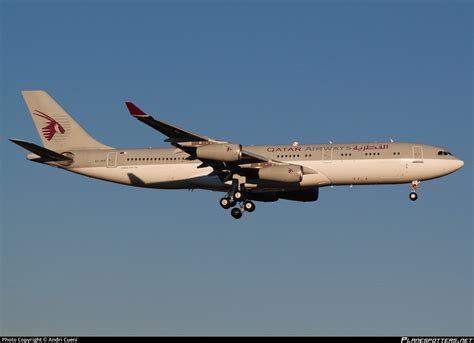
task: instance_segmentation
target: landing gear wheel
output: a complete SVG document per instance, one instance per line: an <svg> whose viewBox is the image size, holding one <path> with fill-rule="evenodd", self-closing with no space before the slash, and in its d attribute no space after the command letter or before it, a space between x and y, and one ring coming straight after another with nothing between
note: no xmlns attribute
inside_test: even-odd
<svg viewBox="0 0 474 343"><path fill-rule="evenodd" d="M229 198L225 197L224 197L220 199L220 202L219 202L222 208L227 209L231 207L232 207L232 202Z"/></svg>
<svg viewBox="0 0 474 343"><path fill-rule="evenodd" d="M241 201L243 199L243 195L242 192L241 192L237 190L234 194L233 196L236 201Z"/></svg>
<svg viewBox="0 0 474 343"><path fill-rule="evenodd" d="M244 210L249 212L253 212L254 211L256 207L254 203L250 201L246 201L243 206Z"/></svg>
<svg viewBox="0 0 474 343"><path fill-rule="evenodd" d="M236 219L240 219L242 216L242 211L238 208L233 208L231 211L231 215Z"/></svg>
<svg viewBox="0 0 474 343"><path fill-rule="evenodd" d="M410 200L415 201L416 201L418 197L416 192L411 192L409 195Z"/></svg>

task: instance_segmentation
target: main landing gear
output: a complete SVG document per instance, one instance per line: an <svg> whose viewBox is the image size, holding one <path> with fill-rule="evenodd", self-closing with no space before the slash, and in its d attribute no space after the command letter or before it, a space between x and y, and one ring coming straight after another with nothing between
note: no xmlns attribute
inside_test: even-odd
<svg viewBox="0 0 474 343"><path fill-rule="evenodd" d="M220 204L222 208L227 209L233 207L231 211L231 215L236 219L241 218L244 212L253 212L256 208L255 204L251 201L246 199L243 192L239 190L235 190L234 192L230 192L227 197L220 198ZM240 207L234 207L238 203L240 203Z"/></svg>
<svg viewBox="0 0 474 343"><path fill-rule="evenodd" d="M412 192L410 192L409 196L410 200L415 201L417 200L418 196L416 192L419 187L421 182L416 180L417 181L412 181L411 186Z"/></svg>

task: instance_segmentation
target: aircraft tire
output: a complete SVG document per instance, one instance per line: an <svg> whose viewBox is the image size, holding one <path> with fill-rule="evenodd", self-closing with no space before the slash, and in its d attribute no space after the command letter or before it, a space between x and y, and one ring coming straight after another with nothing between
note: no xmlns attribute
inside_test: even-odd
<svg viewBox="0 0 474 343"><path fill-rule="evenodd" d="M231 207L232 206L232 202L229 198L225 197L221 198L219 203L222 208L227 209Z"/></svg>
<svg viewBox="0 0 474 343"><path fill-rule="evenodd" d="M254 203L251 201L246 201L244 204L243 209L244 207L245 211L249 212L253 212L254 211L256 207Z"/></svg>
<svg viewBox="0 0 474 343"><path fill-rule="evenodd" d="M233 196L236 201L239 201L243 200L243 196L242 192L238 191L236 191Z"/></svg>
<svg viewBox="0 0 474 343"><path fill-rule="evenodd" d="M240 219L242 216L242 211L238 208L233 208L231 211L231 215L236 219Z"/></svg>

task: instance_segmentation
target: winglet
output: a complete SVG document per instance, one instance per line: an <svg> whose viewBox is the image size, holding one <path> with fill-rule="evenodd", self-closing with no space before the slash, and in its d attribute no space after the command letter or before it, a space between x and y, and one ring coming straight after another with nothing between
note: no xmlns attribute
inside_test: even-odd
<svg viewBox="0 0 474 343"><path fill-rule="evenodd" d="M127 102L125 103L131 115L135 117L146 116L148 116L149 115L144 112L133 103L131 102Z"/></svg>

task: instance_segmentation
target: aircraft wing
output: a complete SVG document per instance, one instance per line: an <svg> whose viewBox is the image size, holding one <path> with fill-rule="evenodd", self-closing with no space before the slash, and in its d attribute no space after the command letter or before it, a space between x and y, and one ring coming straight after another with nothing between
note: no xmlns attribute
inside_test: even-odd
<svg viewBox="0 0 474 343"><path fill-rule="evenodd" d="M155 118L141 110L138 106L131 102L126 102L126 105L131 115L135 118L149 126L157 130L168 137L165 141L182 150L190 155L189 159L199 159L203 163L198 167L211 167L215 170L212 174L218 174L224 171L232 173L241 168L257 169L274 165L290 165L287 163L270 159L264 156L253 153L244 149L241 150L241 159L237 162L228 162L204 159L196 157L196 149L201 146L213 144L225 144L230 142L216 140L203 135L196 134L169 124ZM311 174L316 172L306 167L303 168L305 173Z"/></svg>
<svg viewBox="0 0 474 343"><path fill-rule="evenodd" d="M190 132L186 130L173 126L162 121L158 120L147 114L131 102L126 102L126 105L131 115L140 121L153 128L157 130L169 138L164 141L169 142L174 145L173 143L186 142L196 142L209 141L210 138Z"/></svg>
<svg viewBox="0 0 474 343"><path fill-rule="evenodd" d="M126 102L126 105L131 115L135 118L160 132L168 137L164 142L168 142L184 151L189 153L191 150L203 145L228 143L228 142L216 140L203 135L196 134L169 124L155 118L147 114L131 102ZM270 160L263 156L252 153L244 150L241 157L245 158L245 163L260 162L270 162Z"/></svg>

